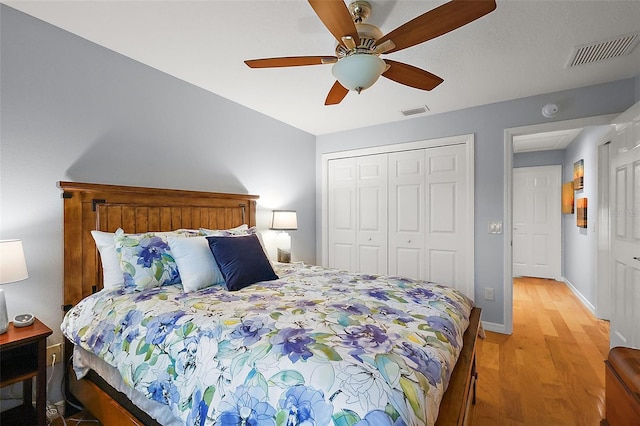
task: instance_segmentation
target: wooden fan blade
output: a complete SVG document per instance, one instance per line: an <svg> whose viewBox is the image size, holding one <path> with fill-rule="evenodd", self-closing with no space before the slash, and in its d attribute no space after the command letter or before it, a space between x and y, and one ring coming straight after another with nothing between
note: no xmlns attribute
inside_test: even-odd
<svg viewBox="0 0 640 426"><path fill-rule="evenodd" d="M339 104L345 97L348 94L349 90L345 88L337 81L336 81L330 90L325 101L325 105L332 105Z"/></svg>
<svg viewBox="0 0 640 426"><path fill-rule="evenodd" d="M334 37L340 45L344 45L342 37L347 36L351 36L357 46L360 43L358 34L352 17L346 5L343 0L307 0L319 18Z"/></svg>
<svg viewBox="0 0 640 426"><path fill-rule="evenodd" d="M291 57L269 58L249 60L243 61L251 68L262 68L287 67L328 64L337 62L337 58L329 56L301 56L297 57Z"/></svg>
<svg viewBox="0 0 640 426"><path fill-rule="evenodd" d="M433 89L443 82L443 79L429 72L413 66L403 63L385 59L385 61L389 67L382 75L383 76L398 83L415 88L428 91Z"/></svg>
<svg viewBox="0 0 640 426"><path fill-rule="evenodd" d="M390 32L377 41L378 46L391 39L396 47L386 53L398 51L424 42L449 32L467 24L495 10L496 6L495 0L451 0L451 1L421 15Z"/></svg>

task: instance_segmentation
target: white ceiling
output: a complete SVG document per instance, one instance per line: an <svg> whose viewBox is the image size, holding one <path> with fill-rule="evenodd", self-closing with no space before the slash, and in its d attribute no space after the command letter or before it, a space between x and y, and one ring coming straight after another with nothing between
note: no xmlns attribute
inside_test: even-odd
<svg viewBox="0 0 640 426"><path fill-rule="evenodd" d="M533 134L519 135L513 137L513 153L519 153L549 150L560 150L564 149L582 132L583 128L575 128L577 129L564 130Z"/></svg>
<svg viewBox="0 0 640 426"><path fill-rule="evenodd" d="M565 67L574 47L640 30L640 1L546 0L498 0L496 10L483 18L433 40L386 56L427 70L443 78L445 82L430 92L409 88L383 78L361 94L349 93L340 105L324 106L324 100L334 81L330 65L271 69L249 69L242 60L269 57L307 55L334 55L335 41L305 0L187 1L21 1L3 1L3 3L148 65L315 135L408 119L400 111L427 105L432 114L501 101L628 78L640 74L640 48L625 56L569 69ZM431 0L370 0L374 10L368 22L379 26L384 34L409 20L443 3Z"/></svg>

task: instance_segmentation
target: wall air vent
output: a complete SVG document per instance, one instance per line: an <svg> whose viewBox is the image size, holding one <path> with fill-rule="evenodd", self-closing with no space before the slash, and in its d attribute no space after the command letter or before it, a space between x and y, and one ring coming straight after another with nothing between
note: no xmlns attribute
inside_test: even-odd
<svg viewBox="0 0 640 426"><path fill-rule="evenodd" d="M605 40L579 46L576 46L570 57L566 67L568 68L596 62L626 55L632 52L640 40L639 33L636 32Z"/></svg>
<svg viewBox="0 0 640 426"><path fill-rule="evenodd" d="M424 113L430 110L429 109L426 105L420 107L401 111L404 116L410 116Z"/></svg>

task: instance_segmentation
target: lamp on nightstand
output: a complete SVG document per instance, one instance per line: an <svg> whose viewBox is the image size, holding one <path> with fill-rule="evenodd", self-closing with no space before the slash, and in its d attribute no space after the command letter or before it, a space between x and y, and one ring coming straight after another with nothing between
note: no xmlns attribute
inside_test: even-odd
<svg viewBox="0 0 640 426"><path fill-rule="evenodd" d="M22 244L22 240L0 240L0 284L5 284L20 281L28 278L28 273ZM0 288L0 334L6 333L8 326L8 316L4 291Z"/></svg>
<svg viewBox="0 0 640 426"><path fill-rule="evenodd" d="M277 236L277 262L289 263L291 260L291 239L289 235L286 231L293 230L297 230L297 215L295 210L273 210L272 223L270 229L282 231Z"/></svg>

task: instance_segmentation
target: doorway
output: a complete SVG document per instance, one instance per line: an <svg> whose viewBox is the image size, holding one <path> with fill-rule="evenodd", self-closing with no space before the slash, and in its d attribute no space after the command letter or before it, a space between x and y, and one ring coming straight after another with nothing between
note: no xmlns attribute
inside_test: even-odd
<svg viewBox="0 0 640 426"><path fill-rule="evenodd" d="M504 165L505 169L504 188L504 238L503 242L504 256L503 274L504 280L504 322L502 330L492 330L507 334L511 334L513 330L513 254L512 250L513 236L513 188L514 142L515 138L519 136L581 128L589 126L609 125L616 115L610 115L591 117L580 119L562 121L522 127L505 129L504 146Z"/></svg>

